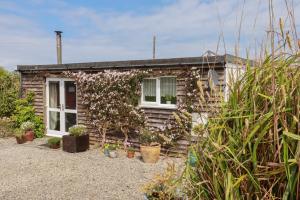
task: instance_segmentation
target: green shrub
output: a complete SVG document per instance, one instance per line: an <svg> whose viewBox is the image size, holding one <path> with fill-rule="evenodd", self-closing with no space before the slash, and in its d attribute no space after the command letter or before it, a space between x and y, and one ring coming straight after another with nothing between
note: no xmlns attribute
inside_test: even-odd
<svg viewBox="0 0 300 200"><path fill-rule="evenodd" d="M61 138L55 137L51 137L53 138L49 138L47 142L49 146L50 145L55 145L60 144Z"/></svg>
<svg viewBox="0 0 300 200"><path fill-rule="evenodd" d="M15 131L14 136L18 138L22 138L25 134L23 133L25 132L20 129L16 129L15 128L14 133Z"/></svg>
<svg viewBox="0 0 300 200"><path fill-rule="evenodd" d="M11 72L9 72L0 67L0 109L0 118L3 117L9 117L13 114L15 107L15 101L18 97L19 87L19 78L18 74Z"/></svg>
<svg viewBox="0 0 300 200"><path fill-rule="evenodd" d="M43 121L40 117L35 114L35 110L33 106L33 102L34 94L33 92L29 92L26 97L21 99L16 100L15 105L15 110L12 119L14 123L14 128L20 128L22 124L22 123L30 121L34 124L34 131L36 138L40 138L44 136L44 126Z"/></svg>
<svg viewBox="0 0 300 200"><path fill-rule="evenodd" d="M14 131L13 124L12 120L9 118L3 117L5 118L0 118L0 138L5 137L13 136L14 135Z"/></svg>
<svg viewBox="0 0 300 200"><path fill-rule="evenodd" d="M82 125L75 125L69 128L69 132L71 136L80 136L86 134L86 126Z"/></svg>

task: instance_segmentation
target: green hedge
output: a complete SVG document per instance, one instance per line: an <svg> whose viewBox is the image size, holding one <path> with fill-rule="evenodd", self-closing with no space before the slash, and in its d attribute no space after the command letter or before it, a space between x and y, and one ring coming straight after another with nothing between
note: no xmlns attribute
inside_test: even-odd
<svg viewBox="0 0 300 200"><path fill-rule="evenodd" d="M19 87L19 75L13 72L9 72L4 69L0 67L0 114L0 118L3 117L9 117L13 114L15 107L15 101L18 97Z"/></svg>

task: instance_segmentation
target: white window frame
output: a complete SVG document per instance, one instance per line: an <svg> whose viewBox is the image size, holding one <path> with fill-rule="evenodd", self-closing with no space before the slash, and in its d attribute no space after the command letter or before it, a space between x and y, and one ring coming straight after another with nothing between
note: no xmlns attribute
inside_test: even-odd
<svg viewBox="0 0 300 200"><path fill-rule="evenodd" d="M158 108L173 109L177 109L177 105L175 104L162 104L161 101L160 83L160 79L164 77L177 78L176 76L162 76L158 77L154 77L144 78L144 80L147 79L155 79L156 81L156 102L152 102L144 101L144 92L143 90L144 86L144 82L142 82L141 94L140 107L151 108ZM177 89L177 80L176 82L176 91ZM177 98L177 93L176 96Z"/></svg>

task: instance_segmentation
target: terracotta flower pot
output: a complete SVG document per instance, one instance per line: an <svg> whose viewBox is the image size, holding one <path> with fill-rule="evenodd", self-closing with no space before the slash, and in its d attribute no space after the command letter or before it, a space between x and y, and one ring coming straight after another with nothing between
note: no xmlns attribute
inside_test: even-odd
<svg viewBox="0 0 300 200"><path fill-rule="evenodd" d="M155 144L157 145L148 146L144 145L140 145L140 151L144 162L147 163L156 163L159 159L161 149L161 145L159 144Z"/></svg>
<svg viewBox="0 0 300 200"><path fill-rule="evenodd" d="M134 158L135 154L135 151L127 151L127 157L130 158Z"/></svg>
<svg viewBox="0 0 300 200"><path fill-rule="evenodd" d="M26 141L33 141L34 139L34 132L32 131L26 131L25 134Z"/></svg>
<svg viewBox="0 0 300 200"><path fill-rule="evenodd" d="M26 142L26 140L24 136L20 137L16 137L17 144L22 144Z"/></svg>

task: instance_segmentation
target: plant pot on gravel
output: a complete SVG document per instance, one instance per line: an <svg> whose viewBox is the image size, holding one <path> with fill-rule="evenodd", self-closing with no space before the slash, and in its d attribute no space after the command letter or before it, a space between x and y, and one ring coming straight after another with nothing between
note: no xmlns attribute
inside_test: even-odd
<svg viewBox="0 0 300 200"><path fill-rule="evenodd" d="M48 143L49 148L53 149L57 149L60 148L61 138L54 137L49 139L48 140L47 145Z"/></svg>
<svg viewBox="0 0 300 200"><path fill-rule="evenodd" d="M134 158L135 154L135 152L134 148L130 146L127 150L127 157L130 158Z"/></svg>
<svg viewBox="0 0 300 200"><path fill-rule="evenodd" d="M71 153L81 152L85 151L89 149L89 136L90 135L86 134L86 127L82 125L75 125L69 128L69 134L71 135L64 135L63 138L63 151L65 151Z"/></svg>
<svg viewBox="0 0 300 200"><path fill-rule="evenodd" d="M116 145L117 144L113 144L109 145L109 157L112 158L117 158L118 157L118 153L117 150L119 146L118 144Z"/></svg>
<svg viewBox="0 0 300 200"><path fill-rule="evenodd" d="M143 129L140 137L140 141L141 145L140 146L140 150L142 158L145 163L155 163L159 160L161 149L161 145L159 144L160 140L158 134L147 129Z"/></svg>
<svg viewBox="0 0 300 200"><path fill-rule="evenodd" d="M24 134L22 130L18 129L16 129L15 132L15 136L17 143L18 144L22 144L26 142L26 139Z"/></svg>
<svg viewBox="0 0 300 200"><path fill-rule="evenodd" d="M34 125L35 127L34 123L33 123L29 121L22 123L20 129L25 133L24 138L25 136L26 141L33 141L34 139Z"/></svg>

